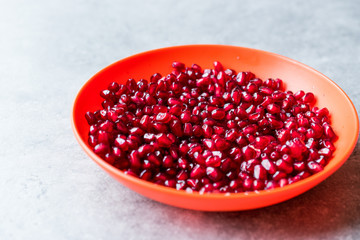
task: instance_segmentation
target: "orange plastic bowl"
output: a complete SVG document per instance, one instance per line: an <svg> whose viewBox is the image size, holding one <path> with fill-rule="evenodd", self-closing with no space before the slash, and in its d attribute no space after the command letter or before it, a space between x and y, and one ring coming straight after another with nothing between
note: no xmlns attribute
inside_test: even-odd
<svg viewBox="0 0 360 240"><path fill-rule="evenodd" d="M134 55L119 61L107 67L96 74L82 87L75 100L72 113L72 127L77 140L86 153L102 168L114 178L131 189L151 199L167 204L188 209L208 211L229 211L253 209L271 205L290 199L314 187L335 172L348 158L356 145L359 128L358 118L356 110L348 96L330 79L313 69L297 61L272 53L254 49L233 46L215 45L190 45L188 46L178 46L158 49ZM317 107L327 107L330 111L333 128L339 139L335 142L336 150L332 159L323 171L308 178L282 188L254 192L230 194L208 194L188 193L184 191L161 186L127 175L104 161L93 152L87 142L89 127L84 116L87 111L95 111L101 107L100 90L105 89L110 82L115 81L123 83L129 78L133 78L137 80L141 78L149 79L152 74L158 72L164 75L171 72L171 62L180 61L188 65L196 63L205 68L210 68L215 60L220 61L225 67L240 71L251 71L261 78L279 78L284 81L286 89L294 91L301 90L313 92L317 98Z"/></svg>

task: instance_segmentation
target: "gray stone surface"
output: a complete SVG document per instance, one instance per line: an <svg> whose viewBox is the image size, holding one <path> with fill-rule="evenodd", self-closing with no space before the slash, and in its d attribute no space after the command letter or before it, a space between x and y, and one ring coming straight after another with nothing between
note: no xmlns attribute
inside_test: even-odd
<svg viewBox="0 0 360 240"><path fill-rule="evenodd" d="M51 1L0 0L0 129L1 133L0 168L0 239L360 239L360 177L359 144L343 167L319 186L296 198L274 206L245 212L216 213L197 212L175 208L152 201L129 190L113 180L87 157L75 140L70 127L70 114L73 100L81 86L97 71L115 61L130 55L150 49L175 45L203 43L236 45L261 49L281 54L302 62L320 71L335 81L350 97L359 110L360 43L360 5L358 0L348 1L265 1L109 1L80 0L66 1L55 0Z"/></svg>

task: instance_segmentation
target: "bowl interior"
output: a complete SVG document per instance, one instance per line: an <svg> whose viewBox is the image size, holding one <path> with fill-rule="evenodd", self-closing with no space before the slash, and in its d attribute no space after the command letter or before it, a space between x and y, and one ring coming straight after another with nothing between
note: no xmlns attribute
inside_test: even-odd
<svg viewBox="0 0 360 240"><path fill-rule="evenodd" d="M132 189L146 196L171 205L192 209L216 211L238 210L262 207L288 199L304 192L322 181L340 167L350 155L356 144L359 129L357 113L352 103L345 93L334 83L322 74L303 64L279 55L259 50L232 46L206 45L190 45L159 49L135 55L119 61L102 70L89 80L80 91L75 101L73 109L73 129L76 137L82 147L91 158L115 178ZM187 66L196 63L205 68L213 68L212 64L215 60L220 61L225 67L240 71L252 71L258 77L264 80L268 78L279 78L284 81L286 89L295 92L299 90L310 91L315 94L317 101L316 105L320 107L327 107L330 112L333 129L339 137L335 144L337 149L332 159L323 171L297 183L282 188L269 191L261 191L257 193L224 195L220 194L209 194L203 195L187 193L155 185L126 175L103 161L94 154L87 143L89 127L83 115L88 111L94 111L101 108L101 99L99 95L100 90L105 89L110 82L115 81L123 84L128 78L141 79L149 79L152 74L158 72L164 75L172 71L171 64L174 60L184 62Z"/></svg>

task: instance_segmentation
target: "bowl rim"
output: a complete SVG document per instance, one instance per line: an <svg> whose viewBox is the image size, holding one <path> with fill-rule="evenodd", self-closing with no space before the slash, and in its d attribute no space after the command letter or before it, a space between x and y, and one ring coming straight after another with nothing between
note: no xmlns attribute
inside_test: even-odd
<svg viewBox="0 0 360 240"><path fill-rule="evenodd" d="M269 196L278 194L282 192L294 190L302 186L307 185L311 182L318 180L319 183L331 175L342 166L352 153L357 143L359 132L359 118L355 107L353 103L346 93L332 80L320 72L309 66L296 60L284 56L279 54L258 49L233 45L213 44L191 44L189 45L180 45L158 48L134 54L119 60L105 67L99 71L83 84L77 94L72 106L71 117L71 126L76 139L87 155L91 158L101 167L111 173L120 177L129 182L154 191L159 191L165 194L170 194L174 196L195 198L202 199L240 199L244 198L249 199L260 196ZM267 190L254 191L237 193L207 193L201 194L197 191L189 192L185 190L178 190L168 187L159 185L127 174L106 162L92 151L82 139L79 133L75 122L76 108L78 102L81 94L86 88L89 83L99 75L118 64L133 58L154 53L161 51L165 51L178 48L192 48L195 47L216 47L235 48L259 52L263 54L269 55L292 63L306 69L314 74L319 76L335 87L343 97L347 100L351 107L352 113L355 116L354 135L344 157L338 160L335 165L330 169L327 164L322 171L299 181L285 186ZM323 179L323 175L329 175Z"/></svg>

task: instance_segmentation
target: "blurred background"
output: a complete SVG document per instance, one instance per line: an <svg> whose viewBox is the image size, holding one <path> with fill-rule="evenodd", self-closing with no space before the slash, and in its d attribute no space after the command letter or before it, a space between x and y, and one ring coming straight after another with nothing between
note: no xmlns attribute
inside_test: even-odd
<svg viewBox="0 0 360 240"><path fill-rule="evenodd" d="M197 212L170 207L147 199L127 189L112 179L88 158L77 143L71 130L70 119L72 103L81 86L93 75L106 66L125 57L144 51L169 46L191 44L223 44L255 48L277 53L305 63L326 75L341 87L351 98L356 108L360 108L360 43L360 2L355 0L331 1L287 1L283 0L235 1L143 1L45 0L24 1L18 0L6 1L0 0L0 128L1 134L0 163L0 239L275 239L360 239L360 176L359 144L343 167L319 186L296 198L280 204L262 209L242 212L220 213Z"/></svg>

